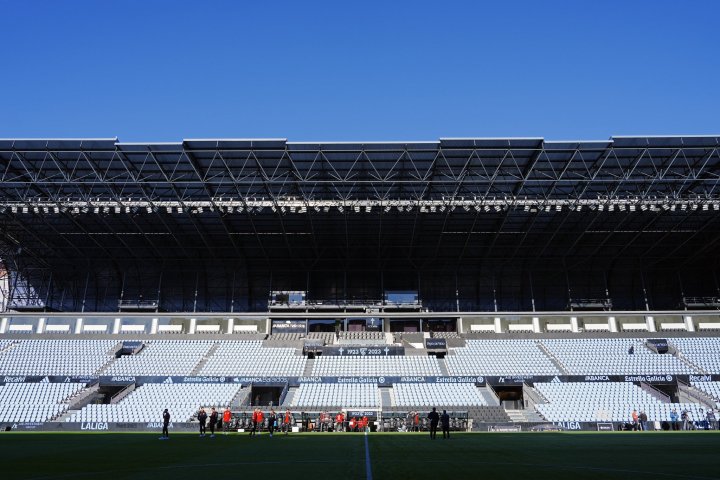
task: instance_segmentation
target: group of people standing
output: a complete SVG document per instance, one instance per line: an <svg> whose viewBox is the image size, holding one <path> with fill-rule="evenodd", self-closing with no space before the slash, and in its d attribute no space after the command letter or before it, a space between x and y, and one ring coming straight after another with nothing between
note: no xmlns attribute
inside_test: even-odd
<svg viewBox="0 0 720 480"><path fill-rule="evenodd" d="M443 439L450 439L450 418L445 409L441 416L437 412L436 407L433 407L432 411L428 415L428 419L430 423L430 438L435 439L436 437L438 425L440 423L442 427L442 431Z"/></svg>
<svg viewBox="0 0 720 480"><path fill-rule="evenodd" d="M271 438L276 431L283 431L286 435L291 431L293 418L290 410L286 410L284 414L278 415L273 408L271 409L267 417L267 429ZM250 427L250 436L258 435L262 429L265 421L265 413L259 408L255 408L251 416Z"/></svg>
<svg viewBox="0 0 720 480"><path fill-rule="evenodd" d="M209 416L204 408L200 407L197 414L197 418L199 423L200 437L206 437L206 426L209 425L211 434L210 437L215 438L215 430L219 422L219 415L215 407L211 407L211 412ZM222 421L222 425L225 435L229 430L230 424L232 419L232 415L229 407L227 407L223 413Z"/></svg>

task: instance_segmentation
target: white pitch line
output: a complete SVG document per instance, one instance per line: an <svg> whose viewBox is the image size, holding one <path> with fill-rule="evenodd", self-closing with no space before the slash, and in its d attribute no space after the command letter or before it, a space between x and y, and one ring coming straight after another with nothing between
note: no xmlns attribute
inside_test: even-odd
<svg viewBox="0 0 720 480"><path fill-rule="evenodd" d="M368 441L368 433L366 429L364 438L365 452L365 458L366 476L366 480L373 480L371 465L370 455Z"/></svg>

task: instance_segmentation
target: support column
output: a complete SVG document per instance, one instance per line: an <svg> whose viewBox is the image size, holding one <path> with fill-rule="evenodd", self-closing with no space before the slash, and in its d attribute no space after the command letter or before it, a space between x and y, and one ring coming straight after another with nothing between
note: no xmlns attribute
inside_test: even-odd
<svg viewBox="0 0 720 480"><path fill-rule="evenodd" d="M75 334L81 334L82 332L83 324L83 320L82 318L78 318L76 319L75 328Z"/></svg>
<svg viewBox="0 0 720 480"><path fill-rule="evenodd" d="M112 332L114 334L119 334L121 326L121 318L115 318L114 320Z"/></svg>
<svg viewBox="0 0 720 480"><path fill-rule="evenodd" d="M8 318L4 316L0 322L0 334L2 334L6 333L6 331L8 323Z"/></svg>
<svg viewBox="0 0 720 480"><path fill-rule="evenodd" d="M571 325L571 330L574 334L575 333L579 332L578 322L577 317L573 317L570 317Z"/></svg>
<svg viewBox="0 0 720 480"><path fill-rule="evenodd" d="M153 318L152 320L150 333L153 334L157 334L158 329L158 325L159 321L158 318Z"/></svg>
<svg viewBox="0 0 720 480"><path fill-rule="evenodd" d="M653 316L646 316L646 321L648 332L655 332L657 331L655 322Z"/></svg>
<svg viewBox="0 0 720 480"><path fill-rule="evenodd" d="M228 318L227 323L227 334L233 334L234 332L234 318Z"/></svg>
<svg viewBox="0 0 720 480"><path fill-rule="evenodd" d="M494 318L495 328L495 333L502 333L501 317L496 317Z"/></svg>
<svg viewBox="0 0 720 480"><path fill-rule="evenodd" d="M687 332L695 332L695 328L693 320L691 316L687 315L688 316L684 316L684 321L686 328Z"/></svg>
<svg viewBox="0 0 720 480"><path fill-rule="evenodd" d="M536 333L541 333L539 318L540 317L532 317L533 332Z"/></svg>
<svg viewBox="0 0 720 480"><path fill-rule="evenodd" d="M608 323L610 331L611 332L618 332L617 323L616 318L613 316L608 318Z"/></svg>
<svg viewBox="0 0 720 480"><path fill-rule="evenodd" d="M189 334L195 334L196 330L196 318L191 318L190 321Z"/></svg>
<svg viewBox="0 0 720 480"><path fill-rule="evenodd" d="M46 318L39 318L37 326L36 331L37 334L41 334L44 333L46 321Z"/></svg>
<svg viewBox="0 0 720 480"><path fill-rule="evenodd" d="M463 319L460 317L458 317L456 323L457 321L457 330L459 334L465 333L464 332Z"/></svg>

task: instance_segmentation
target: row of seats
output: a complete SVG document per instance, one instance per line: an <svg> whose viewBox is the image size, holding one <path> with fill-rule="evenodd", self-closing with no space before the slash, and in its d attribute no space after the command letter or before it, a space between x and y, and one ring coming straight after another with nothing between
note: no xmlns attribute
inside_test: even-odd
<svg viewBox="0 0 720 480"><path fill-rule="evenodd" d="M186 422L190 420L200 407L215 407L221 411L229 405L241 387L239 384L147 384L137 388L117 404L90 404L68 418L67 422L161 422L163 410L167 408L171 416L171 421Z"/></svg>
<svg viewBox="0 0 720 480"><path fill-rule="evenodd" d="M439 407L444 406L484 406L486 403L475 385L471 383L423 384L399 383L401 384L393 384L393 388L390 390L392 405L400 407L431 407L435 406Z"/></svg>
<svg viewBox="0 0 720 480"><path fill-rule="evenodd" d="M84 384L80 383L11 383L0 387L0 422L43 422L49 420L65 411L68 407L67 400L84 388Z"/></svg>
<svg viewBox="0 0 720 480"><path fill-rule="evenodd" d="M375 384L302 384L295 393L291 402L292 407L321 407L364 408L377 407L381 406L379 390Z"/></svg>
<svg viewBox="0 0 720 480"><path fill-rule="evenodd" d="M694 420L700 419L701 405L692 403L664 403L632 383L626 382L600 382L596 383L535 383L534 388L550 403L541 403L536 405L537 410L547 421L560 422L576 421L581 422L631 422L633 410L646 413L649 421L670 421L671 412L675 410L679 417L683 411L688 411Z"/></svg>
<svg viewBox="0 0 720 480"><path fill-rule="evenodd" d="M145 347L137 354L120 357L107 368L104 375L189 375L213 346L215 342L210 340L158 340L145 343Z"/></svg>
<svg viewBox="0 0 720 480"><path fill-rule="evenodd" d="M31 339L29 340L18 340L0 351L0 374L7 375L60 375L89 376L94 374L114 358L111 352L118 344L118 340L47 340Z"/></svg>
<svg viewBox="0 0 720 480"><path fill-rule="evenodd" d="M720 382L693 382L692 386L703 392L714 399L716 402L716 407L720 408Z"/></svg>
<svg viewBox="0 0 720 480"><path fill-rule="evenodd" d="M419 375L437 376L443 375L435 357L425 356L403 356L361 357L321 356L315 360L312 372L312 376L396 376Z"/></svg>
<svg viewBox="0 0 720 480"><path fill-rule="evenodd" d="M556 375L561 373L546 354L540 349L534 340L519 339L513 340L506 339L494 340L467 340L466 347L454 349L455 355L447 355L446 360L448 372L452 375Z"/></svg>

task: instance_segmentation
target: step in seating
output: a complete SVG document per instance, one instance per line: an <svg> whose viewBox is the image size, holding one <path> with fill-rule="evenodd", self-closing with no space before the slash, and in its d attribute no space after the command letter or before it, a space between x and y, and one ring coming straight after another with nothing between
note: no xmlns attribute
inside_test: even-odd
<svg viewBox="0 0 720 480"><path fill-rule="evenodd" d="M720 338L716 337L705 337L703 338L674 338L668 339L670 345L673 345L681 352L682 356L686 358L706 372L712 374L720 374Z"/></svg>

